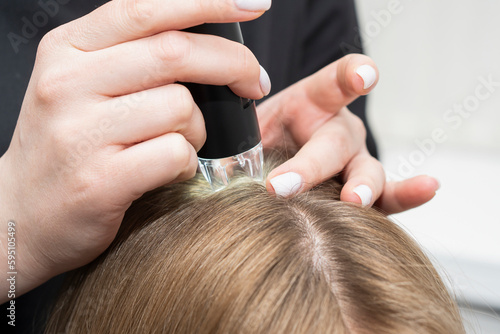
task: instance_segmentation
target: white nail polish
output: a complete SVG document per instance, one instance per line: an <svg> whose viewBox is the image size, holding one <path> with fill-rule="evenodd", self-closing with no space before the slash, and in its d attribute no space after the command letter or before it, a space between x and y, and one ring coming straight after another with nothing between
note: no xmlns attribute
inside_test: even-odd
<svg viewBox="0 0 500 334"><path fill-rule="evenodd" d="M271 6L272 1L270 0L234 0L235 3L238 8L242 10L255 11L267 11Z"/></svg>
<svg viewBox="0 0 500 334"><path fill-rule="evenodd" d="M364 82L364 89L368 89L369 88L373 85L376 80L377 76L375 69L371 66L367 65L361 65L356 71L357 74L361 77Z"/></svg>
<svg viewBox="0 0 500 334"><path fill-rule="evenodd" d="M279 196L286 197L296 194L300 189L302 185L302 177L298 174L293 172L290 172L277 176L270 180L270 182L274 189L276 194Z"/></svg>
<svg viewBox="0 0 500 334"><path fill-rule="evenodd" d="M270 93L271 89L271 83L270 78L266 70L261 66L260 67L260 86L263 93L266 96Z"/></svg>
<svg viewBox="0 0 500 334"><path fill-rule="evenodd" d="M367 186L365 185L360 185L353 189L353 192L357 194L361 200L362 204L362 206L367 206L371 203L373 196L372 190Z"/></svg>

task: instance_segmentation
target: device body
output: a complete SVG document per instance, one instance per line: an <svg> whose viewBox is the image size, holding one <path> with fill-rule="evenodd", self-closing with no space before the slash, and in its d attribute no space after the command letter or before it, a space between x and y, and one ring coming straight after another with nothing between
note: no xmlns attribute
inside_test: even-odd
<svg viewBox="0 0 500 334"><path fill-rule="evenodd" d="M217 86L187 83L186 84L204 117L207 136L206 142L198 153L199 168L212 187L214 191L220 190L229 184L232 177L240 173L244 173L253 178L263 180L263 156L260 133L254 101L237 96L226 86ZM214 24L205 24L184 30L193 33L210 34L226 38L243 44L243 40L239 23L218 23Z"/></svg>

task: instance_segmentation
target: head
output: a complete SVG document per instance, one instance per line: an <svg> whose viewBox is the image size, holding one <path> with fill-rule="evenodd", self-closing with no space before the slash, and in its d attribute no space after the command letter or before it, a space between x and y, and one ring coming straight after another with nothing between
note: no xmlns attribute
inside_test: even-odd
<svg viewBox="0 0 500 334"><path fill-rule="evenodd" d="M91 264L74 272L54 309L47 329L49 333L337 333L460 333L464 332L456 306L429 260L410 237L382 214L374 210L339 201L339 186L333 179L308 192L289 199L273 197L268 194L264 185L243 176L221 191L214 193L200 175L192 180L152 191L134 203L127 213L116 239L105 253ZM266 163L269 170L280 160L272 156Z"/></svg>

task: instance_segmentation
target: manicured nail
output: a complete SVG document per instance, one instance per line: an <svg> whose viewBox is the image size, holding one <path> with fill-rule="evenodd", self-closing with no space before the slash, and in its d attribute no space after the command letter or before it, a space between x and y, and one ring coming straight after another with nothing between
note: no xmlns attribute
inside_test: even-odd
<svg viewBox="0 0 500 334"><path fill-rule="evenodd" d="M234 0L237 7L242 10L255 11L267 11L271 6L272 1L270 0Z"/></svg>
<svg viewBox="0 0 500 334"><path fill-rule="evenodd" d="M353 189L353 192L357 194L361 201L362 206L367 206L371 203L373 195L372 191L368 186L364 185L360 185Z"/></svg>
<svg viewBox="0 0 500 334"><path fill-rule="evenodd" d="M271 83L270 78L266 70L261 66L260 67L260 86L264 96L266 96L270 93L271 89Z"/></svg>
<svg viewBox="0 0 500 334"><path fill-rule="evenodd" d="M302 185L302 177L298 174L293 172L290 172L277 176L270 180L270 182L273 187L277 196L287 197L296 194L300 189Z"/></svg>
<svg viewBox="0 0 500 334"><path fill-rule="evenodd" d="M364 89L368 89L369 88L373 85L376 80L377 76L375 69L371 66L367 65L361 65L356 71L357 74L361 77L364 82Z"/></svg>

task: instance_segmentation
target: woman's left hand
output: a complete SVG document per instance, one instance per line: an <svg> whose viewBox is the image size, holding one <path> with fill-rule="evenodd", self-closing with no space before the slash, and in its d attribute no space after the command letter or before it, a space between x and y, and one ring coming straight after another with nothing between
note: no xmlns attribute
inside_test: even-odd
<svg viewBox="0 0 500 334"><path fill-rule="evenodd" d="M291 196L304 191L342 172L342 176L345 183L341 192L341 200L369 206L374 204L389 213L400 212L420 205L430 200L439 187L438 181L428 176L420 176L399 182L386 182L383 168L380 162L370 155L366 146L366 130L362 121L345 107L360 96L368 94L375 86L378 81L378 72L373 60L363 55L348 55L284 90L261 104L258 108L259 123L261 128L263 145L269 147L288 145L299 149L296 155L270 173L266 182L268 190L281 196Z"/></svg>

